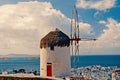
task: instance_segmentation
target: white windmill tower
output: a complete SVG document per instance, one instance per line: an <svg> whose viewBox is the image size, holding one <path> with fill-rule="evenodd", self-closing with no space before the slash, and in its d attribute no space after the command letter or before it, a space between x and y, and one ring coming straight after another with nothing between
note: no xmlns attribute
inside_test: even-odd
<svg viewBox="0 0 120 80"><path fill-rule="evenodd" d="M58 29L54 29L56 30L52 31L46 35L46 36L41 39L40 46L40 75L43 76L59 77L64 77L70 75L70 40L68 36L59 30Z"/></svg>

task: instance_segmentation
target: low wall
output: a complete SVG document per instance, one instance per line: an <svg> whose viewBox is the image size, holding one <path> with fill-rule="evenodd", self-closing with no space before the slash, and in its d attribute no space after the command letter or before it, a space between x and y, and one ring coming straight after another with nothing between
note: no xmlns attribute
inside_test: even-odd
<svg viewBox="0 0 120 80"><path fill-rule="evenodd" d="M19 77L14 77L4 76L0 76L0 80L56 80L54 79L42 78L36 78L35 76L35 78L23 77L25 78Z"/></svg>

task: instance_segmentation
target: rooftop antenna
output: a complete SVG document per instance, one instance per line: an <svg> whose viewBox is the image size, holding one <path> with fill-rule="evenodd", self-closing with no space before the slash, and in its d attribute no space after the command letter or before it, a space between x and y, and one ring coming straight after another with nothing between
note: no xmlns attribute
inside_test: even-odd
<svg viewBox="0 0 120 80"><path fill-rule="evenodd" d="M77 75L77 69L78 65L77 65L79 62L79 54L80 56L79 49L79 41L88 41L93 40L94 41L97 39L87 38L80 38L79 33L80 33L79 28L80 27L78 19L78 14L75 4L74 6L74 10L73 8L72 13L71 26L71 35L70 33L71 40L70 38L71 44L71 53L72 57L71 61L73 65L73 69L74 75Z"/></svg>

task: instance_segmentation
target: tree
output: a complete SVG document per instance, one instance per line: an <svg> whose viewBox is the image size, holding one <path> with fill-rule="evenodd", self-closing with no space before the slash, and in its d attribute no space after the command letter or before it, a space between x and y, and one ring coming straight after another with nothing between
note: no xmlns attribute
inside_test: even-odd
<svg viewBox="0 0 120 80"><path fill-rule="evenodd" d="M17 72L22 73L26 73L25 69L19 69L19 71Z"/></svg>

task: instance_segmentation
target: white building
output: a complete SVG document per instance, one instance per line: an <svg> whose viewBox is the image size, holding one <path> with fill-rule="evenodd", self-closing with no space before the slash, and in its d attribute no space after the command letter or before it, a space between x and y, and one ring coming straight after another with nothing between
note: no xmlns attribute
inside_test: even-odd
<svg viewBox="0 0 120 80"><path fill-rule="evenodd" d="M114 71L112 74L112 80L116 80L116 79L115 76L116 78L116 73Z"/></svg>
<svg viewBox="0 0 120 80"><path fill-rule="evenodd" d="M41 39L40 46L40 75L43 76L59 77L63 77L67 76L71 74L70 71L70 40L68 36L59 30L58 29L54 29L56 30L52 31L45 36L45 37Z"/></svg>

